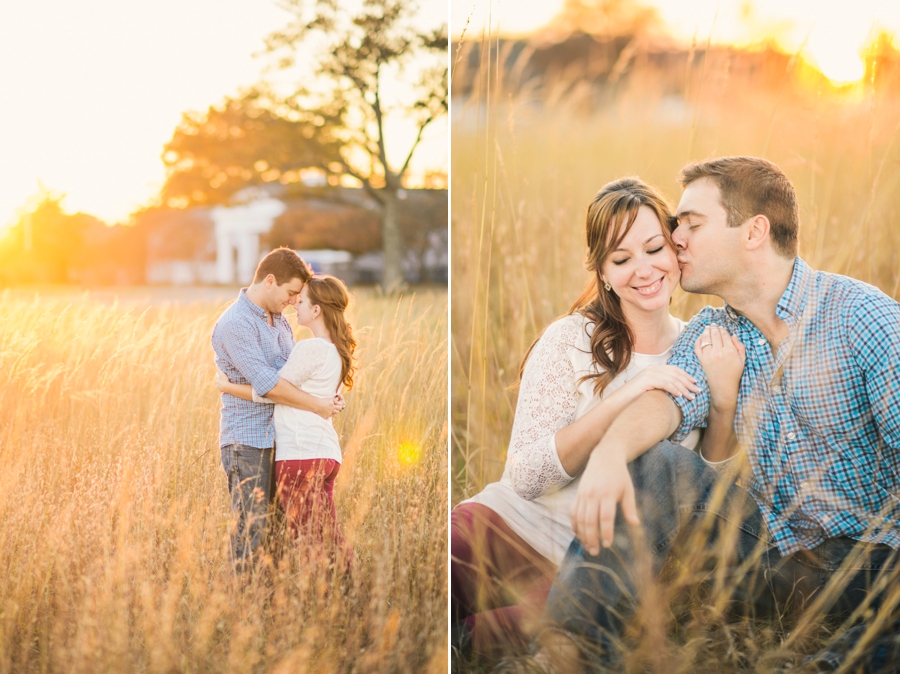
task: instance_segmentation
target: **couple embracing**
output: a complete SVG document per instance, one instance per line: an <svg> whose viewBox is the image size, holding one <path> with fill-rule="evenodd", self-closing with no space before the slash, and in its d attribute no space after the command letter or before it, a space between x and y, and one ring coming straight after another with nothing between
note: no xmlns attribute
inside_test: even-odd
<svg viewBox="0 0 900 674"><path fill-rule="evenodd" d="M292 249L279 248L266 255L259 264L250 287L241 290L237 300L225 310L213 330L212 341L218 373L217 386L222 393L220 440L221 458L230 493L234 519L231 535L232 562L239 575L251 571L263 545L276 500L284 512L291 533L315 549L329 544L331 553L341 553L348 568L352 565L352 552L345 550L336 518L333 489L341 463L341 447L331 419L345 407L341 390L351 388L356 367L353 355L356 343L346 312L350 299L346 286L338 278L313 274L307 265ZM291 325L284 313L289 306L295 308L297 324L309 328L314 338L295 342Z"/></svg>
<svg viewBox="0 0 900 674"><path fill-rule="evenodd" d="M890 671L900 652L892 636L871 623L895 618L889 593L897 585L900 507L900 305L869 284L811 269L798 255L799 212L793 186L778 166L757 157L727 157L686 166L679 175L684 192L675 213L655 189L632 177L603 186L587 209L588 285L567 315L550 325L526 354L520 373L520 392L502 480L456 507L451 516L451 621L455 647L495 657L514 641L531 642L534 658L506 662L509 671L623 671L625 626L638 609L646 578L659 574L665 562L707 551L705 574L727 589L734 614L782 619L812 608L822 619L847 628L835 644L806 658L813 671L837 669L852 650L863 671ZM718 295L725 307L707 307L686 324L669 314L669 300L679 282L687 292Z"/></svg>

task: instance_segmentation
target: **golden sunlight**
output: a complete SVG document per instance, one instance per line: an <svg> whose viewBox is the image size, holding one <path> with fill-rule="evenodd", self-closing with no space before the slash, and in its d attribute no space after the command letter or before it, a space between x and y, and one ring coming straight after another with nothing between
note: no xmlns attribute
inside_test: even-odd
<svg viewBox="0 0 900 674"><path fill-rule="evenodd" d="M401 465L406 466L410 466L416 464L420 461L422 453L421 448L418 444L411 442L401 442L398 449L398 458Z"/></svg>
<svg viewBox="0 0 900 674"><path fill-rule="evenodd" d="M864 76L865 66L861 56L872 30L872 24L857 21L847 22L835 21L819 21L811 30L807 41L802 50L803 57L817 67L819 71L834 83L839 85L856 82Z"/></svg>
<svg viewBox="0 0 900 674"><path fill-rule="evenodd" d="M89 213L109 223L124 222L141 206L153 202L167 176L160 155L185 110L203 111L266 78L276 87L290 79L273 73L263 53L265 37L282 26L291 16L273 0L255 3L244 0L168 0L134 5L107 0L85 0L77 3L54 3L50 13L46 2L19 3L0 29L0 76L7 97L18 104L0 107L0 128L16 131L3 136L4 161L0 168L0 233L18 219L16 211L44 185L66 195L65 206L68 211ZM447 172L447 127L445 119L428 128L410 165L411 176L421 181L431 171ZM404 120L390 120L388 154L397 165L415 138L417 128ZM418 4L424 25L435 26L446 20L447 0L427 0ZM282 177L270 172L263 180L272 182ZM408 95L400 88L390 88L391 95Z"/></svg>
<svg viewBox="0 0 900 674"><path fill-rule="evenodd" d="M848 54L843 51L835 50L826 50L817 54L806 49L805 54L811 63L817 67L819 71L835 84L840 85L854 83L861 79L865 72L864 62L857 54Z"/></svg>
<svg viewBox="0 0 900 674"><path fill-rule="evenodd" d="M666 0L608 1L610 7L645 5L655 10L666 32L683 43L705 44L707 40L714 44L724 44L740 47L774 42L786 53L799 52L804 59L837 85L859 81L865 73L865 65L860 55L874 34L883 31L895 35L900 34L900 13L889 0L855 0L852 4L839 0L793 0L789 3L778 0ZM515 3L502 0L481 0L477 2L451 2L451 32L458 37L465 26L470 35L477 34L489 25L497 33L514 35L539 31L568 6L570 10L577 6L581 12L598 12L604 0L519 0Z"/></svg>

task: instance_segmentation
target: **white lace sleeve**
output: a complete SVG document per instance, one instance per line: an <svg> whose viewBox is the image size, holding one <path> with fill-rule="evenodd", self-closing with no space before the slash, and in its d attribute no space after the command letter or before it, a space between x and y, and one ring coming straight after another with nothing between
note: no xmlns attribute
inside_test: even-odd
<svg viewBox="0 0 900 674"><path fill-rule="evenodd" d="M583 330L583 322L578 315L562 319L548 327L531 352L523 373L507 458L507 469L514 490L524 499L531 500L551 490L560 488L574 479L566 473L558 457L554 438L557 431L574 422L578 395L576 371L571 355L579 341L579 330Z"/></svg>
<svg viewBox="0 0 900 674"><path fill-rule="evenodd" d="M328 343L320 339L305 339L296 343L288 359L279 372L279 377L285 379L299 389L303 383L313 375L325 362L329 348ZM254 402L267 403L272 403L272 401L260 396L254 390L253 395Z"/></svg>

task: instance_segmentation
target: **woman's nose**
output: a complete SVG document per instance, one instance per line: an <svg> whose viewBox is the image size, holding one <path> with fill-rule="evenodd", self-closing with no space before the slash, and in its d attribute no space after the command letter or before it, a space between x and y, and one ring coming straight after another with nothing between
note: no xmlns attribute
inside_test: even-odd
<svg viewBox="0 0 900 674"><path fill-rule="evenodd" d="M652 266L648 258L644 257L640 261L635 273L639 276L644 277L649 276L652 272Z"/></svg>

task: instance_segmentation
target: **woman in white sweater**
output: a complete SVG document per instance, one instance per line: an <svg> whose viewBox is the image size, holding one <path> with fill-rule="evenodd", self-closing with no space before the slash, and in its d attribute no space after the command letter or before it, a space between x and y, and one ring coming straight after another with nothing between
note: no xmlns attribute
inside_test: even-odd
<svg viewBox="0 0 900 674"><path fill-rule="evenodd" d="M587 209L587 267L592 279L566 315L548 326L526 355L520 370L520 389L504 473L501 478L451 512L451 631L455 647L492 657L517 642L526 642L531 624L540 614L557 567L574 536L570 516L581 473L591 452L618 414L645 390L662 389L675 396L692 396L698 389L690 375L666 363L670 349L686 324L669 313L669 301L679 282L680 272L671 238L674 217L662 194L636 178L627 178L605 185ZM703 361L714 360L709 385L715 400L736 402L738 384L743 367L742 347L724 333L712 349L701 336ZM733 451L733 411L710 416L702 454L720 460ZM699 433L696 429L682 444L696 449Z"/></svg>
<svg viewBox="0 0 900 674"><path fill-rule="evenodd" d="M342 460L340 444L330 418L326 419L312 412L278 404L274 411L276 460L275 471L278 497L294 537L303 535L318 544L329 538L339 547L343 547L343 539L337 524L333 493L334 485ZM298 341L279 375L301 390L319 398L331 398L342 390L352 388L355 365L353 357L356 341L345 314L351 296L343 282L331 276L315 275L303 288L295 307L298 324L310 329L314 338ZM222 375L216 380L219 390L254 402L271 403L266 398L258 396L249 385L233 385Z"/></svg>

